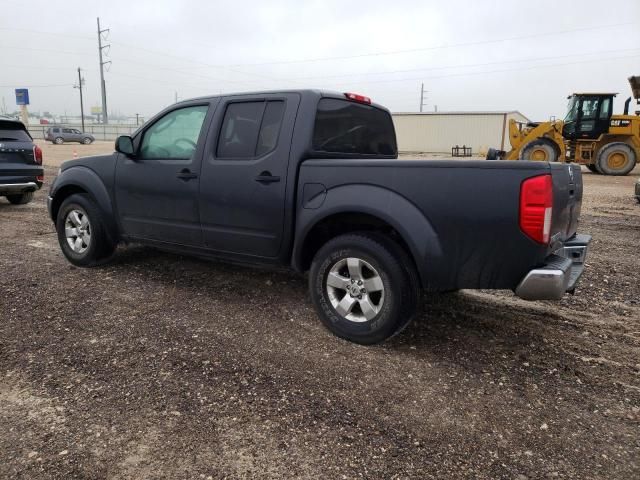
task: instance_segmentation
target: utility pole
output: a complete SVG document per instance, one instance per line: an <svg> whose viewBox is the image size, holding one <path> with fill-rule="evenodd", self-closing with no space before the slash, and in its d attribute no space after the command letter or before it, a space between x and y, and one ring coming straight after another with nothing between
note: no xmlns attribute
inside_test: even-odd
<svg viewBox="0 0 640 480"><path fill-rule="evenodd" d="M173 92L175 93L174 97L175 101L174 103L178 103L178 95L177 91Z"/></svg>
<svg viewBox="0 0 640 480"><path fill-rule="evenodd" d="M80 98L81 118L82 130L84 133L85 129L84 115L83 100L83 95L82 91L84 80L81 76L81 70L79 66L77 70L78 72L78 85L73 87L79 89Z"/></svg>
<svg viewBox="0 0 640 480"><path fill-rule="evenodd" d="M425 90L424 89L424 83L421 84L420 102L420 106L419 111L422 112L423 112L423 108L425 105L426 96L424 95L429 92Z"/></svg>
<svg viewBox="0 0 640 480"><path fill-rule="evenodd" d="M136 126L140 125L139 124L139 115L138 113L134 114L136 115Z"/></svg>
<svg viewBox="0 0 640 480"><path fill-rule="evenodd" d="M108 124L108 118L106 96L106 87L104 77L104 65L111 64L111 61L103 61L103 50L108 49L111 45L102 45L102 34L110 31L107 29L101 30L100 25L100 20L98 16L97 21L98 40L99 52L99 57L100 75L101 81L102 103L102 120L104 124Z"/></svg>

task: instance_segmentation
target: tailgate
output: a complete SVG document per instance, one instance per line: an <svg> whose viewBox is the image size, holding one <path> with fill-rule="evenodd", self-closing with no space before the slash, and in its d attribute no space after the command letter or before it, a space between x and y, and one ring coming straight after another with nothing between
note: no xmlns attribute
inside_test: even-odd
<svg viewBox="0 0 640 480"><path fill-rule="evenodd" d="M34 146L32 142L10 141L0 139L0 164L4 170L12 167L19 168L20 165L36 165L34 154Z"/></svg>
<svg viewBox="0 0 640 480"><path fill-rule="evenodd" d="M577 229L578 221L580 214L583 191L582 175L580 165L574 164L556 163L554 162L549 164L551 169L554 195L553 198L553 211L551 229L551 244L553 248L556 242L563 242L574 235Z"/></svg>

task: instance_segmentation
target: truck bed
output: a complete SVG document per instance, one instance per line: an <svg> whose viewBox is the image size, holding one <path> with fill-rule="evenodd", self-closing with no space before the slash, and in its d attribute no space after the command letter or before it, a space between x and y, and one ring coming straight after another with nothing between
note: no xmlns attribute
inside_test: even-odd
<svg viewBox="0 0 640 480"><path fill-rule="evenodd" d="M580 166L521 161L495 162L480 160L393 160L308 159L301 165L298 198L298 230L311 221L321 204L323 213L331 212L332 203L344 207L344 203L363 204L362 196L369 196L379 202L381 188L387 203L383 206L388 221L407 242L414 255L424 287L431 290L445 290L467 288L513 289L533 265L541 265L546 257L575 232L582 193ZM523 234L519 226L519 199L521 182L527 178L552 173L554 188L554 204L551 234L552 241L549 246L538 244ZM372 209L379 210L378 206L372 205Z"/></svg>

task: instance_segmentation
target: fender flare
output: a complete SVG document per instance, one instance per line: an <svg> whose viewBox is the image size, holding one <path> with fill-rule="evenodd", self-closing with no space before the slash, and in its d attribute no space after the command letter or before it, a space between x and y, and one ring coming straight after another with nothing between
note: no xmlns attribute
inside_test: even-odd
<svg viewBox="0 0 640 480"><path fill-rule="evenodd" d="M91 197L103 214L106 224L106 230L112 241L117 241L119 231L115 219L115 215L111 198L104 184L98 175L94 171L87 167L83 166L74 166L63 171L57 177L49 195L52 200L51 204L50 215L54 223L56 222L56 212L63 200L57 200L56 195L62 190L70 186L79 188L83 190Z"/></svg>
<svg viewBox="0 0 640 480"><path fill-rule="evenodd" d="M443 252L440 240L429 219L412 203L397 193L382 187L364 184L348 184L329 189L324 194L324 199L319 207L315 209L300 207L297 217L295 240L292 255L292 266L299 271L303 270L303 248L308 235L315 225L332 215L344 213L359 213L371 215L381 219L395 229L408 246L424 287L427 289L432 280L428 266L443 263Z"/></svg>

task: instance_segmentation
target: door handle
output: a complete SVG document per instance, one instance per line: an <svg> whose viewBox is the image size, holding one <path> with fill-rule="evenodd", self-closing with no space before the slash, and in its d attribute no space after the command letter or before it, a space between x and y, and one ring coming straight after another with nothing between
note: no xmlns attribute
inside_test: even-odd
<svg viewBox="0 0 640 480"><path fill-rule="evenodd" d="M178 178L185 181L198 178L198 174L194 173L187 169L183 169L177 174L177 178Z"/></svg>
<svg viewBox="0 0 640 480"><path fill-rule="evenodd" d="M280 181L280 176L274 176L268 171L263 171L256 178L255 176L255 181L260 182L258 183L266 184L275 183Z"/></svg>

